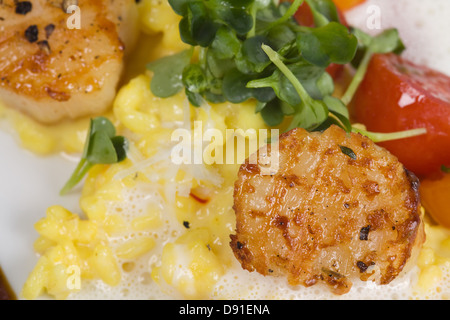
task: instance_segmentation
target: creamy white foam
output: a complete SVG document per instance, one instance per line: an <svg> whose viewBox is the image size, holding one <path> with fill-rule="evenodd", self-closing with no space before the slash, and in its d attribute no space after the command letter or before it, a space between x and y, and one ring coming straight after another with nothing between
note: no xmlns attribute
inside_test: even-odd
<svg viewBox="0 0 450 320"><path fill-rule="evenodd" d="M378 26L374 21L379 9L380 25L381 29L393 28L397 28L405 44L406 49L402 56L416 63L425 65L440 71L450 76L450 38L448 34L450 27L450 1L446 0L368 0L363 4L348 12L346 16L349 24L358 27L371 34L378 34L381 30L374 28Z"/></svg>
<svg viewBox="0 0 450 320"><path fill-rule="evenodd" d="M450 264L441 266L443 276L439 286L435 287L428 292L423 292L416 286L420 270L416 267L387 285L378 285L373 282L354 281L351 291L347 295L338 296L331 293L326 286L321 284L308 288L301 286L293 287L288 285L286 279L267 276L263 276L255 272L249 272L241 268L236 260L234 263L219 280L212 290L210 299L273 299L290 300L305 299L312 300L321 299L383 300L430 299L441 299L450 298ZM135 218L141 216L149 204L158 204L166 213L164 217L164 225L160 228L150 232L134 232L115 237L110 239L112 247L134 237L149 236L157 239L157 245L152 251L133 261L117 260L122 270L122 280L119 286L113 287L106 285L100 280L82 282L82 291L71 295L68 299L89 299L93 300L102 299L163 299L184 298L171 287L161 287L152 280L151 273L153 267L158 266L163 246L168 242L174 241L182 234L183 229L176 220L173 211L168 208L170 204L166 203L155 189L151 190L145 184L140 187L124 190L124 201L110 203L109 212L124 212L124 220L129 221Z"/></svg>

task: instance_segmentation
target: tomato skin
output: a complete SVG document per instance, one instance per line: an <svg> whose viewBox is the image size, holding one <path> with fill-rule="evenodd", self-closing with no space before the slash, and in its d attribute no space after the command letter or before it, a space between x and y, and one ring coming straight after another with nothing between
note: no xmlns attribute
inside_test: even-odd
<svg viewBox="0 0 450 320"><path fill-rule="evenodd" d="M294 16L297 22L301 25L309 27L314 27L314 18L311 10L310 7L307 2L303 2L302 4L297 11ZM348 24L343 13L337 5L336 8L337 12L340 22L348 28ZM335 2L337 1L332 1Z"/></svg>
<svg viewBox="0 0 450 320"><path fill-rule="evenodd" d="M450 208L449 204L450 186L450 174L445 174L441 179L433 180L429 179L425 179L421 181L420 191L422 204L426 210L435 221L446 228L450 228Z"/></svg>
<svg viewBox="0 0 450 320"><path fill-rule="evenodd" d="M367 0L334 0L335 3L338 8L344 11L350 10L351 9L361 4Z"/></svg>
<svg viewBox="0 0 450 320"><path fill-rule="evenodd" d="M340 76L342 73L344 69L344 65L336 64L332 63L326 68L326 72L335 80L337 80Z"/></svg>
<svg viewBox="0 0 450 320"><path fill-rule="evenodd" d="M296 20L300 25L310 27L314 27L314 18L311 10L307 2L303 2L297 11L294 16ZM335 81L341 75L344 69L344 65L335 64L331 64L326 70L331 76ZM348 27L348 25L344 15L340 9L336 7L339 18L342 24Z"/></svg>
<svg viewBox="0 0 450 320"><path fill-rule="evenodd" d="M295 19L300 25L308 27L314 27L314 20L312 12L308 3L304 2L302 4L297 11L294 16Z"/></svg>
<svg viewBox="0 0 450 320"><path fill-rule="evenodd" d="M353 121L366 125L368 131L377 132L394 132L418 128L426 128L428 132L424 135L379 144L398 157L405 167L420 177L430 177L440 174L442 165L450 166L450 78L434 70L421 66L415 65L394 54L386 54L384 55L374 55L370 63L365 77L354 97L350 105L350 110Z"/></svg>

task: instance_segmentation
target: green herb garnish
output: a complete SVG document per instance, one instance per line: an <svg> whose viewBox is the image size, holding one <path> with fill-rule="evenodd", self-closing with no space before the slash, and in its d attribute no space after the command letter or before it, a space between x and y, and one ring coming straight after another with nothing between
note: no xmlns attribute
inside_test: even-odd
<svg viewBox="0 0 450 320"><path fill-rule="evenodd" d="M78 184L92 167L96 164L111 164L123 161L126 157L126 152L128 143L126 138L122 136L116 136L116 130L113 124L106 117L98 117L91 120L89 129L81 160L70 178L60 192L61 195L66 194Z"/></svg>
<svg viewBox="0 0 450 320"><path fill-rule="evenodd" d="M441 171L445 173L450 173L450 168L444 165L441 166Z"/></svg>
<svg viewBox="0 0 450 320"><path fill-rule="evenodd" d="M385 133L376 133L367 131L364 126L359 124L355 124L351 127L353 132L359 133L368 137L373 141L377 143L380 142L393 141L391 140L403 139L420 135L426 134L427 130L424 128L420 128L403 131L399 132Z"/></svg>
<svg viewBox="0 0 450 320"><path fill-rule="evenodd" d="M350 148L343 146L339 146L343 154L347 155L349 157L354 160L358 159L357 158L357 157L354 151Z"/></svg>
<svg viewBox="0 0 450 320"><path fill-rule="evenodd" d="M151 89L153 93L159 97L166 98L172 96L178 92L183 88L182 73L185 68L190 62L192 54L192 50L186 50L172 56L168 56L147 65L148 69L154 72L154 80L151 84Z"/></svg>
<svg viewBox="0 0 450 320"><path fill-rule="evenodd" d="M399 55L405 48L403 42L402 42L396 29L390 29L386 30L377 36L373 37L354 27L353 32L359 41L359 50L363 53L363 57L353 78L347 90L341 100L347 105L349 104L363 79L366 73L368 66L373 55L379 53L386 53L393 52Z"/></svg>
<svg viewBox="0 0 450 320"><path fill-rule="evenodd" d="M193 48L154 62L147 67L154 72L151 87L155 96L168 97L184 89L191 104L199 108L204 101L215 103L226 102L239 103L251 99L256 100L256 112L260 113L268 126L278 126L287 118L291 119L287 129L301 127L310 130L323 130L334 123L349 132L355 131L350 121L347 106L364 77L372 55L376 53L401 52L404 48L396 29L386 30L375 38L357 29L349 29L340 22L337 10L332 0L295 0L291 3L272 0L168 0L174 11L182 17L179 27L181 39ZM333 97L334 81L325 69L331 64L350 64L357 66L354 78L342 99ZM294 15L303 2L307 2L312 11L316 27L301 26L295 19ZM422 134L423 130L390 134L387 138L392 139ZM357 132L369 134L364 130Z"/></svg>

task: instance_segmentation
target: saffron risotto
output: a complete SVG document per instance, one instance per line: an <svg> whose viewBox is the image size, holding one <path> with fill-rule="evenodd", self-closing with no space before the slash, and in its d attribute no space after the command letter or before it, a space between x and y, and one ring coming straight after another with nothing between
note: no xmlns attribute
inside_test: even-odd
<svg viewBox="0 0 450 320"><path fill-rule="evenodd" d="M127 160L118 164L93 166L85 180L80 197L80 212L70 212L62 206L49 206L45 216L34 225L39 235L33 246L40 257L25 283L20 297L27 299L35 299L47 296L58 299L166 299L170 298L201 299L299 299L303 298L376 299L450 299L450 231L429 221L426 225L427 240L422 250L416 267L386 286L379 286L374 282L355 283L350 293L341 297L334 296L324 288L289 287L286 280L245 272L236 261L229 245L230 235L235 231L235 215L232 208L234 183L240 164L248 154L239 155L236 164L190 165L175 165L170 161L171 151L175 143L170 138L176 128L193 130L195 121L202 121L204 128L216 128L225 135L226 129L267 129L260 115L255 113L255 105L251 102L235 105L229 103L195 108L189 105L183 92L166 100L154 97L150 90L151 74L145 71L145 62L185 49L178 35L179 17L174 14L167 1L144 0L139 3L142 38L132 55L111 112L105 116L111 119L121 135L126 136L130 142ZM15 129L23 146L40 155L62 152L76 154L83 150L89 119L45 127L14 111L0 107L0 116L7 118ZM226 142L215 141L216 146L226 148Z"/></svg>

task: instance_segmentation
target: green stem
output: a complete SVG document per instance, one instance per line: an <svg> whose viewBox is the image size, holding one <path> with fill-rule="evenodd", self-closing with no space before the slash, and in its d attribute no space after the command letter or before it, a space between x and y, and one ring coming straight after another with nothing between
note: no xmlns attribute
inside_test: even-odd
<svg viewBox="0 0 450 320"><path fill-rule="evenodd" d="M333 114L334 113L329 112L328 116L331 118L332 118L338 122L340 123L343 128L346 128L346 126L338 117Z"/></svg>
<svg viewBox="0 0 450 320"><path fill-rule="evenodd" d="M258 8L256 2L252 5L251 9L251 13L253 20L253 25L251 29L247 34L247 38L251 38L251 37L255 36L256 32L256 15Z"/></svg>
<svg viewBox="0 0 450 320"><path fill-rule="evenodd" d="M300 25L294 25L292 26L291 27L291 28L294 32L299 33L309 33L311 32L311 28L309 27L304 26Z"/></svg>
<svg viewBox="0 0 450 320"><path fill-rule="evenodd" d="M263 51L267 54L272 63L274 63L278 68L287 78L291 82L302 101L306 104L312 103L312 99L308 93L300 82L286 65L282 62L278 53L268 46L263 44L262 47Z"/></svg>
<svg viewBox="0 0 450 320"><path fill-rule="evenodd" d="M349 86L341 99L344 104L347 105L350 103L359 86L363 80L367 71L368 66L373 54L370 50L367 50Z"/></svg>
<svg viewBox="0 0 450 320"><path fill-rule="evenodd" d="M206 69L206 63L207 65L206 57L207 49L202 47L200 47L199 50L199 55L198 57L199 61L199 65L200 65L202 69Z"/></svg>
<svg viewBox="0 0 450 320"><path fill-rule="evenodd" d="M297 11L302 4L303 4L304 0L294 0L294 1L282 17L275 21L269 24L269 26L264 30L266 31L270 30L270 29L283 23L292 17Z"/></svg>
<svg viewBox="0 0 450 320"><path fill-rule="evenodd" d="M403 131L399 132L385 133L377 133L371 132L357 128L356 125L352 127L352 131L366 136L375 142L382 142L403 139L413 137L425 134L428 132L425 128L421 128Z"/></svg>
<svg viewBox="0 0 450 320"><path fill-rule="evenodd" d="M326 25L330 22L323 14L316 10L316 7L313 5L315 4L310 1L312 0L305 0L308 4L313 14L314 20L316 27L321 27Z"/></svg>
<svg viewBox="0 0 450 320"><path fill-rule="evenodd" d="M87 173L93 165L93 164L88 161L84 158L82 158L79 163L75 170L70 178L61 190L59 195L65 195L79 183Z"/></svg>

